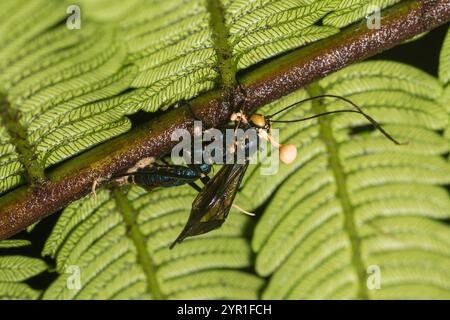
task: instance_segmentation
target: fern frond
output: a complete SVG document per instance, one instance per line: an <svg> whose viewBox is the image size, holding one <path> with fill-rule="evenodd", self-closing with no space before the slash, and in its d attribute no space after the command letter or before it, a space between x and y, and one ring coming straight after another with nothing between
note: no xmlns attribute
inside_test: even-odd
<svg viewBox="0 0 450 320"><path fill-rule="evenodd" d="M0 70L4 71L4 67L16 59L14 56L19 52L23 52L23 45L35 38L47 29L51 27L64 18L65 12L64 2L56 0L37 0L35 1L3 1L0 5L0 11L3 13L0 25L0 37L2 40L2 44L0 52ZM3 88L4 83L0 83L0 88Z"/></svg>
<svg viewBox="0 0 450 320"><path fill-rule="evenodd" d="M226 225L219 231L189 240L171 252L167 249L185 222L195 193L185 188L147 193L137 187L125 192L104 190L95 198L85 198L65 208L42 253L55 258L59 277L45 293L45 298L67 299L210 298L258 298L264 284L261 275L269 279L263 298L342 298L449 297L449 228L440 221L449 217L450 197L440 185L449 184L450 164L441 156L450 152L448 35L441 54L440 81L414 68L391 62L372 62L350 67L322 80L308 91L300 91L264 108L269 113L311 94L332 93L354 100L398 139L410 143L401 147L390 144L378 133L365 129L365 118L351 114L293 125L281 125L281 139L301 146L297 159L290 167L282 166L276 176L260 176L261 165L250 166L236 203L250 211L260 207L274 194L256 228L252 244L257 254L256 265L257 276L247 271L255 264L246 231L252 226L248 218L232 213ZM9 102L0 127L0 193L20 185L35 164L43 176L45 169L130 129L130 121L124 116L142 110L153 112L190 98L221 85L222 60L229 63L233 80L236 72L275 56L338 33L341 28L365 17L370 4L385 8L400 0L251 0L214 0L224 15L223 39L218 39L231 55L225 54L218 45L209 0L81 0L83 26L81 30L68 30L64 25L67 2L56 0L5 0L0 3L0 92ZM45 270L46 264L38 259L16 256L0 257L0 297L19 298L36 298L40 293L20 282ZM308 104L282 114L283 119L301 118L321 111L343 109L344 104L327 100ZM364 286L369 266L379 266L384 290L370 291ZM24 241L0 242L0 248L26 245ZM67 285L77 281L76 269L80 271L80 288Z"/></svg>
<svg viewBox="0 0 450 320"><path fill-rule="evenodd" d="M439 72L439 76L440 80L444 85L448 85L450 81L450 29L449 29L445 38L443 44L440 54Z"/></svg>
<svg viewBox="0 0 450 320"><path fill-rule="evenodd" d="M324 24L340 28L344 27L365 17L374 12L369 11L370 8L377 8L381 10L392 5L397 3L402 0L373 0L369 1L365 0L345 0L340 2L339 6L336 8L335 12L331 13L324 18L323 22Z"/></svg>
<svg viewBox="0 0 450 320"><path fill-rule="evenodd" d="M141 109L148 111L154 111L161 107L165 108L178 101L191 98L201 91L209 90L214 87L214 82L218 76L215 68L217 59L214 49L205 1L201 0L183 1L175 0L163 1L142 2L130 12L129 16L120 23L120 32L129 49L127 63L133 63L138 67L139 73L135 78L131 86L137 88L143 88L132 93L128 101L129 113Z"/></svg>
<svg viewBox="0 0 450 320"><path fill-rule="evenodd" d="M362 135L354 135L354 130L367 124L361 115L344 114L290 126L282 136L282 140L300 146L298 158L291 168L281 168L275 177L259 177L255 173L249 177L241 199L251 199L258 193L257 204L264 202L272 192L255 191L251 186L264 185L275 192L256 227L252 243L253 249L257 252L256 269L259 275L271 278L262 296L269 299L379 298L445 298L450 296L450 279L446 267L450 262L450 228L441 221L449 218L450 196L440 185L450 184L450 164L441 157L449 151L449 143L437 132L449 126L447 112L438 101L442 94L442 89L437 80L414 68L392 62L374 61L351 66L320 81L309 89L309 93L314 95L325 93L345 96L359 105L369 114L383 123L384 127L400 141L407 141L408 145L396 146L376 132L369 130ZM290 110L282 115L286 119L299 119L299 112L308 115L320 112L348 108L345 104L327 99ZM267 107L268 113L305 97L305 91L300 91ZM372 265L380 269L381 290L371 290L366 283L371 277L369 270Z"/></svg>
<svg viewBox="0 0 450 320"><path fill-rule="evenodd" d="M89 26L77 31L68 30L65 26L56 28L26 41L21 37L11 40L19 46L18 52L8 52L8 46L0 46L0 53L4 58L0 67L2 71L0 82L7 93L9 112L13 115L8 119L3 119L5 126L1 128L1 157L4 162L2 169L3 178L0 187L0 193L22 182L21 177L26 171L19 159L25 156L20 151L11 145L24 143L33 155L34 162L44 168L66 159L94 145L130 129L130 122L124 117L125 111L123 106L114 101L101 101L128 89L138 70L133 66L122 68L126 55L125 47L117 43L114 29L104 29L98 26ZM10 141L10 134L21 137L16 141ZM64 14L65 10L58 4L58 10ZM5 128L16 128L12 134Z"/></svg>
<svg viewBox="0 0 450 320"><path fill-rule="evenodd" d="M19 240L13 239L11 240L4 240L0 241L0 248L15 248L20 247L27 246L31 244L31 242L27 240Z"/></svg>
<svg viewBox="0 0 450 320"><path fill-rule="evenodd" d="M333 35L339 32L339 29L331 27L312 25L298 31L294 32L295 28L290 33L285 30L275 30L261 31L256 37L252 36L248 36L237 45L235 49L236 58L234 59L238 60L238 68L243 69L256 63L282 52L308 44Z"/></svg>
<svg viewBox="0 0 450 320"><path fill-rule="evenodd" d="M444 89L444 91L440 100L443 107L446 108L447 111L450 115L450 85L446 85L448 86ZM445 137L449 140L450 140L450 127L448 127L444 134Z"/></svg>
<svg viewBox="0 0 450 320"><path fill-rule="evenodd" d="M2 256L0 259L0 281L7 282L17 282L25 280L29 278L46 270L47 268L46 264L42 260L38 259L20 256Z"/></svg>
<svg viewBox="0 0 450 320"><path fill-rule="evenodd" d="M76 2L82 9L83 16L90 20L101 22L114 22L119 20L125 17L137 6L143 1L141 0L130 0L126 1L116 0L81 0Z"/></svg>
<svg viewBox="0 0 450 320"><path fill-rule="evenodd" d="M25 170L22 164L19 160L19 154L15 151L15 147L12 143L11 138L5 127L0 126L0 193L1 193L19 184L22 180L21 173Z"/></svg>
<svg viewBox="0 0 450 320"><path fill-rule="evenodd" d="M80 1L83 21L81 30L68 30L64 23L68 2L36 0L32 4L25 1L2 1L0 12L11 12L0 21L0 35L2 42L0 49L0 92L7 97L13 123L6 124L5 128L16 128L13 133L0 127L0 161L2 161L0 194L24 182L23 177L43 178L45 169L130 129L130 123L124 116L142 110L153 112L192 98L219 85L222 49L213 40L215 32L212 19L221 19L210 12L210 4L214 2L221 7L225 30L222 41L231 55L224 58L229 64L233 79L236 72L269 58L338 33L341 27L365 16L366 1L310 0L260 0L252 1L230 0L158 0L108 1L102 0ZM385 0L374 3L383 8L397 1ZM31 164L25 164L18 159L31 158ZM20 136L19 141L10 141L11 136ZM22 150L16 149L17 145L23 145ZM325 24L318 23L324 18ZM37 173L31 172L35 166Z"/></svg>
<svg viewBox="0 0 450 320"><path fill-rule="evenodd" d="M37 290L31 288L27 285L23 283L5 282L0 282L0 300L37 300L39 297L41 292Z"/></svg>
<svg viewBox="0 0 450 320"><path fill-rule="evenodd" d="M33 300L38 298L41 292L22 282L47 270L47 266L45 262L40 259L14 255L2 255L0 258L0 300L12 299L27 300ZM27 240L2 240L0 243L0 249L16 248L32 244Z"/></svg>
<svg viewBox="0 0 450 320"><path fill-rule="evenodd" d="M245 227L249 222L246 217L236 214L231 217L229 223L219 231L189 240L173 250L167 249L186 221L190 205L196 193L184 187L173 190L160 190L149 193L137 187L133 187L129 192L123 194L119 191L102 190L95 198L91 197L75 202L65 209L46 244L43 253L55 257L60 275L45 293L44 298L51 299L124 299L160 298L232 298L255 299L262 284L262 279L241 270L250 266L252 254L248 243L245 238ZM66 273L68 266L77 266L81 271L81 290L69 290L65 284L71 275Z"/></svg>
<svg viewBox="0 0 450 320"><path fill-rule="evenodd" d="M230 31L230 37L229 41L233 49L234 59L238 70L243 69L260 61L300 46L329 36L339 32L339 28L314 26L312 25L335 8L339 1L332 0L300 2L291 0L273 1L260 1L248 2L240 1L228 1L228 10L225 15Z"/></svg>

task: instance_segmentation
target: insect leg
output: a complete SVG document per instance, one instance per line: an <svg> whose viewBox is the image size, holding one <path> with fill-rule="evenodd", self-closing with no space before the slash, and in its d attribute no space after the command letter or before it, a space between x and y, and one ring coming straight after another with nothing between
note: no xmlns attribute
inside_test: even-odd
<svg viewBox="0 0 450 320"><path fill-rule="evenodd" d="M250 216L254 216L257 214L249 212L245 210L239 206L235 204L231 205L234 206L232 207L243 213Z"/></svg>
<svg viewBox="0 0 450 320"><path fill-rule="evenodd" d="M198 192L201 192L202 190L203 189L199 187L196 183L192 182L191 183L187 183Z"/></svg>
<svg viewBox="0 0 450 320"><path fill-rule="evenodd" d="M95 199L97 197L97 193L96 192L98 184L108 180L109 179L100 178L96 178L98 179L95 179L91 187L91 191Z"/></svg>

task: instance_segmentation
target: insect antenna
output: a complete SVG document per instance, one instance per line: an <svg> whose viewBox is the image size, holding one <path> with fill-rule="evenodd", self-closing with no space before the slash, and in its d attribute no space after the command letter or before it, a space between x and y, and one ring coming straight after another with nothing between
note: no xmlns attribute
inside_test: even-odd
<svg viewBox="0 0 450 320"><path fill-rule="evenodd" d="M360 107L350 100L340 96L327 94L308 98L300 101L299 101L280 110L271 115L265 117L270 123L288 123L301 122L328 115L340 113L356 113L360 114L366 118L372 125L375 129L379 131L388 139L394 143L398 145L405 144L399 142L386 131L385 131L377 121L363 111ZM347 103L354 107L357 110L349 109L339 110L326 112L318 114L308 117L300 119L288 120L271 120L271 118L283 112L299 105L303 103L322 98L333 98L338 99Z"/></svg>

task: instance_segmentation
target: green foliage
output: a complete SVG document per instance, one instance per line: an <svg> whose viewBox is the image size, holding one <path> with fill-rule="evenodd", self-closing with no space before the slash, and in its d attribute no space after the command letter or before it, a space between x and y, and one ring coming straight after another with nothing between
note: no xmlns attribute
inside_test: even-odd
<svg viewBox="0 0 450 320"><path fill-rule="evenodd" d="M440 56L439 74L439 78L441 82L444 86L444 90L441 97L441 103L447 110L450 114L450 29L449 29L445 38L444 41ZM450 126L445 132L445 137L450 140Z"/></svg>
<svg viewBox="0 0 450 320"><path fill-rule="evenodd" d="M46 242L42 255L54 259L57 278L43 294L44 299L193 299L231 298L235 299L362 298L450 298L450 228L443 221L450 216L450 197L443 186L450 184L450 164L443 156L450 152L450 75L449 34L442 49L438 80L410 66L387 61L367 62L349 67L265 107L261 112L270 113L305 97L326 93L341 95L357 103L397 139L409 144L396 146L374 131L366 129L367 121L359 115L347 114L290 125L279 125L281 142L295 143L299 148L298 158L291 166L282 166L275 176L260 175L263 165L250 166L236 201L239 206L262 214L256 221L233 210L223 228L206 235L188 239L173 250L167 250L186 222L195 193L186 187L146 192L138 187L99 191L97 197L90 196L75 202L65 208ZM82 30L67 30L64 21L69 0L2 0L0 4L0 92L9 102L1 106L0 145L0 194L24 182L24 174L39 178L47 168L130 129L130 122L126 116L141 110L155 112L219 86L224 65L231 65L231 74L291 50L340 32L341 28L361 19L367 14L369 4L366 0L219 0L224 9L224 27L212 24L207 0L81 0ZM42 260L18 255L0 256L0 298L36 299L42 294L25 283L28 279L49 268ZM283 119L296 119L325 111L347 108L341 101L325 100L305 104L282 114ZM377 267L381 273L381 290L369 290L366 284ZM220 42L232 55L218 58L217 33L225 30L228 36ZM0 249L16 248L30 243L22 240L0 241ZM400 0L378 0L370 3L385 8Z"/></svg>
<svg viewBox="0 0 450 320"><path fill-rule="evenodd" d="M331 13L325 17L323 21L325 25L329 25L341 28L359 20L360 18L368 15L368 13L372 13L374 8L384 9L385 8L401 1L402 0L373 0L369 1L365 0L341 0L338 5L335 9L335 12Z"/></svg>
<svg viewBox="0 0 450 320"><path fill-rule="evenodd" d="M439 75L439 77L441 81L444 85L448 85L450 81L450 29L449 29L445 38L444 41L440 56Z"/></svg>
<svg viewBox="0 0 450 320"><path fill-rule="evenodd" d="M32 289L29 285L21 282L41 273L47 269L47 265L40 259L21 256L7 256L0 256L0 300L11 299L36 299L40 296L40 291ZM0 249L7 248L15 248L29 245L31 242L24 240L4 240L0 242Z"/></svg>
<svg viewBox="0 0 450 320"><path fill-rule="evenodd" d="M29 278L46 270L46 264L38 259L30 258L19 256L9 256L5 257L0 257L0 281L5 282L16 282L24 280Z"/></svg>
<svg viewBox="0 0 450 320"><path fill-rule="evenodd" d="M80 30L70 31L65 26L51 27L64 18L66 8L61 1L5 1L0 4L0 11L5 12L15 12L4 17L0 26L0 34L2 38L0 70L1 68L0 87L10 104L2 106L10 115L2 117L4 126L0 128L0 158L2 162L0 192L6 191L20 182L25 169L32 175L31 168L25 168L21 159L24 155L24 149L31 153L32 162L38 167L44 168L68 158L94 145L129 129L130 125L120 105L120 99L105 101L103 99L116 95L128 88L137 71L136 67L124 65L127 49L117 41L115 30L94 24L88 24ZM7 7L14 4L14 9Z"/></svg>
<svg viewBox="0 0 450 320"><path fill-rule="evenodd" d="M256 299L263 281L254 275L242 270L251 266L253 258L246 232L249 226L249 218L242 215L234 215L220 231L189 240L172 250L167 249L181 230L188 217L190 204L196 193L187 188L167 189L149 193L139 188L135 187L125 194L118 191L103 190L95 197L91 197L75 202L65 209L46 244L43 253L56 259L56 266L60 276L48 289L44 295L44 299L122 299L167 298L173 299L194 298L202 299L221 298ZM69 289L66 284L72 274L67 272L69 265L80 268L82 290Z"/></svg>
<svg viewBox="0 0 450 320"><path fill-rule="evenodd" d="M441 157L450 150L450 144L435 131L448 127L448 117L445 109L437 101L443 91L437 80L418 70L398 63L377 61L353 65L320 81L309 89L310 94L326 93L344 96L355 102L373 117L382 122L386 130L408 145L396 146L375 131L354 136L351 130L365 124L366 120L359 115L347 114L309 122L306 128L292 129L286 141L300 145L301 149L292 174L282 173L283 177L277 176L275 184L282 182L269 202L255 229L252 245L257 254L256 271L263 277L271 276L262 298L276 299L373 298L377 299L404 298L450 298L450 278L447 271L450 264L450 228L441 221L450 218L450 199L446 190L437 186L450 184L450 164ZM306 114L346 108L341 102L328 101L323 103L316 102L303 108ZM366 283L371 265L381 269L381 290L369 290ZM247 183L267 185L273 181L255 174ZM294 93L294 101L300 99L305 93ZM280 101L270 107L275 109L285 104ZM242 192L259 192L250 188ZM285 118L295 118L286 112Z"/></svg>
<svg viewBox="0 0 450 320"><path fill-rule="evenodd" d="M282 166L276 176L260 176L261 165L251 166L236 203L247 209L258 208L273 194L258 222L252 237L252 246L257 255L253 261L247 230L253 229L247 218L234 211L222 229L187 241L171 251L167 249L185 223L194 194L187 188L167 189L149 193L135 187L123 197L130 207L128 213L125 206L107 191L101 192L97 199L91 197L72 204L64 212L48 240L43 253L54 257L61 275L45 294L45 298L133 298L154 297L177 298L258 297L264 280L241 270L254 264L258 275L268 280L262 291L262 298L278 299L321 298L450 298L450 279L447 272L450 261L450 229L441 220L449 218L450 199L448 193L438 185L450 184L450 165L440 156L449 152L450 145L437 131L448 127L447 112L438 102L442 89L438 81L419 70L399 63L376 61L351 66L320 81L306 91L299 91L264 108L264 112L270 113L318 91L349 97L382 122L387 130L408 145L396 146L376 132L354 135L351 130L367 123L360 115L345 115L298 124L281 126L281 140L301 146L297 160L292 166ZM323 103L314 102L291 110L281 116L285 119L299 118L326 110L344 109L342 102L327 100ZM70 274L63 273L68 265L80 265L85 284L80 291L67 290L66 283ZM381 270L381 290L369 290L365 284L374 265ZM227 279L227 285L215 286L222 279ZM126 222L128 215L134 216L131 224ZM133 229L141 236L133 236Z"/></svg>
<svg viewBox="0 0 450 320"><path fill-rule="evenodd" d="M4 241L0 241L0 247L1 249L6 248L15 248L30 245L31 243L30 241L26 240L2 240Z"/></svg>
<svg viewBox="0 0 450 320"><path fill-rule="evenodd" d="M318 26L312 25L336 7L339 1L333 0L326 0L322 1L250 1L226 1L226 19L230 34L230 45L233 49L234 60L239 70L245 68L267 58L300 46L306 43L321 39L339 32L336 28L325 26Z"/></svg>
<svg viewBox="0 0 450 320"><path fill-rule="evenodd" d="M0 92L9 100L8 117L2 116L3 124L0 128L0 194L24 182L25 173L34 178L42 178L45 169L130 129L130 122L123 116L142 109L151 112L168 107L181 100L185 100L216 87L219 79L217 54L218 48L213 39L214 30L207 4L218 0L140 0L126 1L88 0L78 1L81 8L81 30L68 30L65 25L66 11L71 1L53 0L20 1L6 0L0 3L0 12L4 12L0 25L0 57ZM334 0L259 0L255 1L221 0L224 10L225 28L229 36L223 41L233 55L228 58L234 71L246 68L266 59L337 33L339 29L365 16L367 12L367 4L361 0L344 1ZM385 0L375 2L382 8L399 1ZM22 158L31 159L28 164ZM324 18L323 24L317 23Z"/></svg>

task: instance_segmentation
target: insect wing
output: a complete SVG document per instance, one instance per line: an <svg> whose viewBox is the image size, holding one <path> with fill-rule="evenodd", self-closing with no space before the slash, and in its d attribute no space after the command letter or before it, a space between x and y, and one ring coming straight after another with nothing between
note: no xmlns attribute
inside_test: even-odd
<svg viewBox="0 0 450 320"><path fill-rule="evenodd" d="M209 181L198 195L192 205L192 209L188 221L183 230L171 246L172 249L176 243L180 243L187 237L203 234L220 227L224 222L230 210L239 187L248 167L248 163L242 164L224 165L214 177Z"/></svg>

